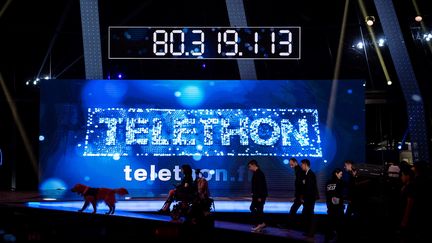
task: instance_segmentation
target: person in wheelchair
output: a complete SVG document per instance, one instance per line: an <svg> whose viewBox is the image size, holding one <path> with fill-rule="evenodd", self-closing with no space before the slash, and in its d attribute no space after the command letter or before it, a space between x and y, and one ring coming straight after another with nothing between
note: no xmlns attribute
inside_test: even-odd
<svg viewBox="0 0 432 243"><path fill-rule="evenodd" d="M177 186L175 190L171 190L168 198L161 210L158 211L165 213L170 213L171 218L178 221L180 217L184 217L186 223L205 225L211 227L214 221L210 217L212 206L214 206L213 199L211 199L207 180L203 177L199 169L195 169L196 177L192 184L192 178L190 175L192 172L189 165L183 165L182 170L184 177L179 186ZM173 207L171 213L169 210L170 206L173 201L177 202Z"/></svg>
<svg viewBox="0 0 432 243"><path fill-rule="evenodd" d="M190 223L195 224L207 223L211 223L211 219L207 220L211 213L212 205L214 209L214 200L210 197L210 193L208 185L208 181L202 176L200 169L195 169L196 177L194 182L197 189L197 193L194 199L190 205L190 207L186 214L186 219L190 221Z"/></svg>
<svg viewBox="0 0 432 243"><path fill-rule="evenodd" d="M171 204L174 201L191 202L195 197L196 189L192 176L192 169L190 165L186 164L185 164L181 166L181 171L183 175L183 177L180 183L181 184L176 185L175 189L170 190L168 194L168 197L165 202L161 209L158 211L161 213L169 213Z"/></svg>

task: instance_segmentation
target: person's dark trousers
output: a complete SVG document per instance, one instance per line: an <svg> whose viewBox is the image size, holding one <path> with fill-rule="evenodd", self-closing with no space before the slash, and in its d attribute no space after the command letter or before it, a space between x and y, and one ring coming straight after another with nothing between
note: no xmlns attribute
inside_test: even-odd
<svg viewBox="0 0 432 243"><path fill-rule="evenodd" d="M265 202L265 199L264 199L259 202L258 199L259 198L252 198L252 202L250 206L250 210L252 213L252 222L255 226L264 222L264 214L263 210Z"/></svg>
<svg viewBox="0 0 432 243"><path fill-rule="evenodd" d="M295 215L296 215L298 210L302 204L301 200L299 198L295 198L295 199L290 209L290 210L289 214L292 219Z"/></svg>
<svg viewBox="0 0 432 243"><path fill-rule="evenodd" d="M313 235L315 230L315 225L313 219L314 221L313 215L314 217L314 212L315 200L305 199L304 200L302 214L304 228L307 235Z"/></svg>
<svg viewBox="0 0 432 243"><path fill-rule="evenodd" d="M286 222L287 225L283 227L292 227L296 225L297 217L296 217L298 209L299 209L302 204L302 200L300 198L296 197L290 209L289 213L288 222Z"/></svg>
<svg viewBox="0 0 432 243"><path fill-rule="evenodd" d="M327 213L327 220L325 226L325 242L327 242L333 239L337 236L339 241L341 236L340 234L341 232L341 227L343 222L344 210L343 206L339 206L327 205L328 210Z"/></svg>

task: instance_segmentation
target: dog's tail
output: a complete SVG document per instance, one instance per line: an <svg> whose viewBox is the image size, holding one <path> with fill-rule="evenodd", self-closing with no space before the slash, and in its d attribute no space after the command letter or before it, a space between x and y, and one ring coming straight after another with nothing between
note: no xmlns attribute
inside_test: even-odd
<svg viewBox="0 0 432 243"><path fill-rule="evenodd" d="M115 192L116 193L122 196L130 193L124 188L119 188L114 190Z"/></svg>

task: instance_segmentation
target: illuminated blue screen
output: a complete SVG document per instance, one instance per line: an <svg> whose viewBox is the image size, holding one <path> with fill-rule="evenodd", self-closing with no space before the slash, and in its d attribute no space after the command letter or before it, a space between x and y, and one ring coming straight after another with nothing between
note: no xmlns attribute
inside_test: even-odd
<svg viewBox="0 0 432 243"><path fill-rule="evenodd" d="M322 157L322 152L319 133L318 114L317 109L253 109L249 110L235 109L210 109L188 110L136 108L88 108L87 132L83 155L88 156L216 156L295 156Z"/></svg>
<svg viewBox="0 0 432 243"><path fill-rule="evenodd" d="M133 197L162 197L181 180L180 166L188 163L195 169L200 169L209 181L212 195L229 197L250 196L250 175L246 165L249 160L256 159L266 175L270 197L292 197L294 174L288 163L289 158L309 159L321 187L332 169L343 166L343 161L347 159L362 162L364 158L364 91L363 82L359 80L339 80L332 126L326 125L331 86L330 80L128 80L44 80L41 86L40 155L41 183L40 188L43 194L60 197L72 196L66 191L78 182L95 187L126 187Z"/></svg>

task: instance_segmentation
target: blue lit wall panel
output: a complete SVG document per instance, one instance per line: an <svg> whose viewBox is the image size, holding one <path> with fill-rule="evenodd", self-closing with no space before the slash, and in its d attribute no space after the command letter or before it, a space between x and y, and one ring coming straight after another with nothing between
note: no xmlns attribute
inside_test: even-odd
<svg viewBox="0 0 432 243"><path fill-rule="evenodd" d="M161 197L181 179L180 166L188 162L194 168L200 168L210 184L212 196L250 196L250 176L246 164L251 159L256 159L267 176L270 194L274 197L292 197L294 173L288 164L289 157L295 157L299 160L307 158L311 161L312 169L321 175L320 182L336 167L343 167L344 159L351 159L357 162L364 162L364 89L362 80L341 80L338 87L333 128L329 129L325 125L331 88L331 80L128 80L44 80L41 85L40 149L41 189L43 194L60 197L72 196L67 191L77 182L96 187L127 187L132 196Z"/></svg>

